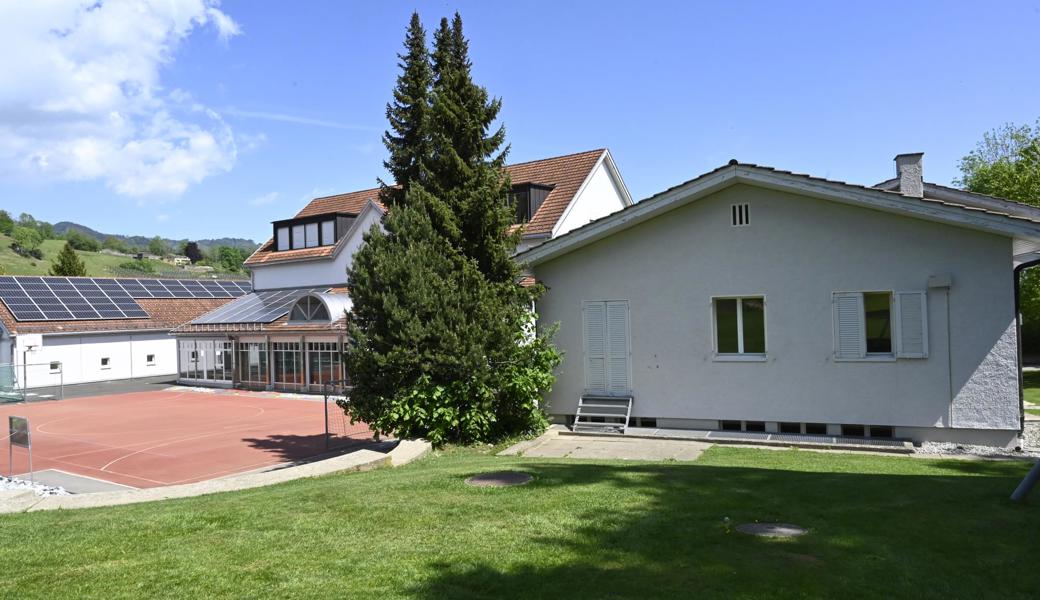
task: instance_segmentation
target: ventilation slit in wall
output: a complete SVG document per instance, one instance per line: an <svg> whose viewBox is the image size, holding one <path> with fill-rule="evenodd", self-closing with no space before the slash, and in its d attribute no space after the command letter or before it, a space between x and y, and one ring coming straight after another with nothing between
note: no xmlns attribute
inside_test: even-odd
<svg viewBox="0 0 1040 600"><path fill-rule="evenodd" d="M749 203L743 203L741 204L735 204L731 206L731 210L732 226L745 226L750 224Z"/></svg>

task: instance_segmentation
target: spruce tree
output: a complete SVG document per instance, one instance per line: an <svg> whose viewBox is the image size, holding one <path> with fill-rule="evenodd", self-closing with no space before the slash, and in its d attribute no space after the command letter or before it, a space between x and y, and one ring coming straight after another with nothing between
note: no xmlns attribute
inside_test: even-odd
<svg viewBox="0 0 1040 600"><path fill-rule="evenodd" d="M504 202L510 190L509 180L504 174L504 162L509 147L504 147L505 129L501 126L490 132L501 108L501 100L491 98L486 90L472 80L472 64L468 55L468 42L464 36L461 17L457 12L450 23L443 18L435 35L433 55L434 77L432 100L431 136L433 141L433 157L430 168L430 190L445 199L459 218L459 233L457 243L467 256L473 257L491 282L513 282L518 271L511 257L519 237L508 233L515 211Z"/></svg>
<svg viewBox="0 0 1040 600"><path fill-rule="evenodd" d="M389 154L383 165L399 185L387 184L381 181L381 199L389 206L399 205L405 197L408 187L412 181L422 183L425 179L425 162L430 155L429 121L432 74L426 40L426 33L417 12L413 12L404 43L404 52L398 55L401 72L397 78L392 101L386 105L386 116L389 123L389 130L383 134L383 142Z"/></svg>
<svg viewBox="0 0 1040 600"><path fill-rule="evenodd" d="M50 269L50 275L55 276L64 276L68 277L77 276L87 276L85 263L82 260L76 253L70 242L66 242L63 248L59 253L53 263Z"/></svg>
<svg viewBox="0 0 1040 600"><path fill-rule="evenodd" d="M533 315L527 310L535 293L517 285L518 268L510 258L518 239L509 233L513 212L504 202L510 187L504 172L504 129L489 133L501 105L474 83L460 16L451 23L444 19L435 35L428 147L419 142L395 155L409 158L424 168L401 172L401 195L394 197L382 231L375 228L366 235L366 244L356 253L348 275L353 305L349 326L351 345L345 360L355 386L345 407L352 418L366 422L376 430L404 436L424 436L435 443L483 441L537 430L546 423L539 405L540 393L553 383L552 371L561 358L547 336L530 337ZM392 119L388 140L398 140L402 131ZM388 169L397 161L390 143ZM415 27L409 28L408 41L415 38Z"/></svg>

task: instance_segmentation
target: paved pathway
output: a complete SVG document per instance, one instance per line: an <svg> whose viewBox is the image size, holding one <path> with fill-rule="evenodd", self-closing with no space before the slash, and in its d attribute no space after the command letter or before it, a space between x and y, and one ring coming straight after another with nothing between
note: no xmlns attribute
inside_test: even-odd
<svg viewBox="0 0 1040 600"><path fill-rule="evenodd" d="M639 460L652 461L672 460L683 461L694 461L712 444L697 441L673 440L660 440L614 437L583 437L558 436L559 429L553 428L538 438L519 443L501 452L502 455L521 455L525 457L550 458Z"/></svg>

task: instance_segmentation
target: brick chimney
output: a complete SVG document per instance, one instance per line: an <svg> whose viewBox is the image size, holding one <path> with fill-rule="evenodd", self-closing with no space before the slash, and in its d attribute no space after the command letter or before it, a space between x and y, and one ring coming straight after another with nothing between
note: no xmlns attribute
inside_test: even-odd
<svg viewBox="0 0 1040 600"><path fill-rule="evenodd" d="M896 169L897 177L899 182L898 191L903 195L920 198L924 196L923 181L923 153L910 153L906 154L900 154L895 157Z"/></svg>

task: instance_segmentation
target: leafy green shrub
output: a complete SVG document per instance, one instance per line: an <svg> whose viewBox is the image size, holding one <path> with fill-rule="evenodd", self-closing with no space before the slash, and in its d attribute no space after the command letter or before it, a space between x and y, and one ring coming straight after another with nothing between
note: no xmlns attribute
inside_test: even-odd
<svg viewBox="0 0 1040 600"><path fill-rule="evenodd" d="M145 260L139 260L135 259L135 260L123 262L119 266L120 268L148 274L155 274L157 270L152 262Z"/></svg>

